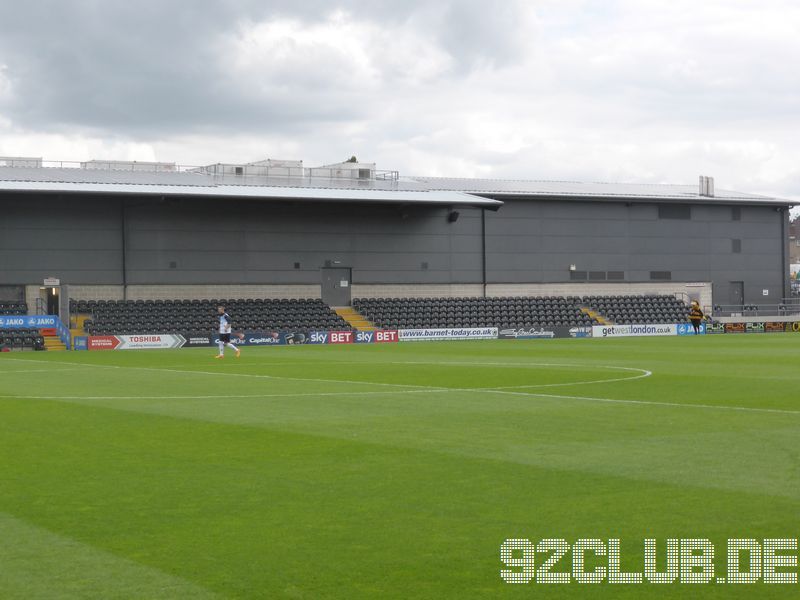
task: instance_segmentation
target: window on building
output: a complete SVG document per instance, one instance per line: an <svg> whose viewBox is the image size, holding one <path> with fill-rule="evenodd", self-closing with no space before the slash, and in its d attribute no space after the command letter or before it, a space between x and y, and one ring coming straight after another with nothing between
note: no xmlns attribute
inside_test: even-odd
<svg viewBox="0 0 800 600"><path fill-rule="evenodd" d="M732 239L732 252L735 253L741 253L742 244L741 239Z"/></svg>
<svg viewBox="0 0 800 600"><path fill-rule="evenodd" d="M650 271L650 280L666 281L671 280L671 271Z"/></svg>
<svg viewBox="0 0 800 600"><path fill-rule="evenodd" d="M658 219L674 219L687 220L691 218L691 209L690 205L680 204L660 204L658 207Z"/></svg>

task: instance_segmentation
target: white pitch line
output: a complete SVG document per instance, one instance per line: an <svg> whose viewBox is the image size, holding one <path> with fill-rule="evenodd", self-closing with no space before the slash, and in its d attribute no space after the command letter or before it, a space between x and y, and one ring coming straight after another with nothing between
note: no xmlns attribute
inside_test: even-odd
<svg viewBox="0 0 800 600"><path fill-rule="evenodd" d="M98 367L113 368L122 368L110 365L98 365L78 363L61 360L48 361L42 360L38 360L20 359L0 357L0 365L3 362L19 362L44 366L49 364L56 365L61 365L68 366L72 368L94 368ZM1 369L0 369L0 373L11 372ZM50 369L42 369L42 371L46 371Z"/></svg>
<svg viewBox="0 0 800 600"><path fill-rule="evenodd" d="M390 394L444 392L488 393L563 400L573 400L604 403L668 407L673 408L690 408L775 414L798 415L800 411L793 410L719 405L679 403L641 400L601 398L584 396L558 395L519 391L512 391L502 388L451 388L405 384L374 383L370 382L303 378L292 378L276 376L181 370L140 367L125 367L113 366L112 368L139 370L174 372L186 374L200 374L278 379L335 383L350 383L409 388L416 388L389 392L366 391L362 392L325 392L321 393L258 395L252 397L290 397L303 395L312 396L368 395L381 393ZM56 397L48 396L40 397L4 396L4 398L35 399L90 399L93 397ZM94 399L146 399L147 397L138 396L126 397L94 397ZM215 395L207 398L234 398L238 396ZM181 397L171 396L169 397L153 397L149 399L168 399ZM206 398L201 396L189 396L184 399L201 399ZM622 369L634 369L627 367L616 367ZM104 365L84 365L101 367Z"/></svg>
<svg viewBox="0 0 800 600"><path fill-rule="evenodd" d="M365 385L432 390L448 390L453 388L430 386L425 386L410 384L398 384L379 382L374 382L351 380L339 380L315 378L305 378L281 376L239 373L217 372L190 370L167 369L144 367L119 367L117 368L153 371L179 373L183 374L221 376L228 377L242 377L263 379L329 383L335 383Z"/></svg>
<svg viewBox="0 0 800 600"><path fill-rule="evenodd" d="M329 364L333 362L337 364L371 365L378 364L413 365L468 366L494 366L508 368L528 368L553 367L560 368L633 371L640 374L632 377L543 384L533 384L488 388L484 389L522 389L559 387L628 381L644 378L652 375L651 371L639 368L610 365L579 365L567 363L515 363L460 361L373 361L366 363L359 361L315 361L315 364ZM124 367L113 365L79 365L75 366L90 368L102 368L151 370L181 373L194 373L208 375L222 375L240 377L262 378L330 383L366 384L370 385L412 388L439 389L429 386L420 386L412 384L395 384L346 380L336 380L239 373L225 373L190 370L140 367ZM7 359L23 362L40 362L21 359ZM298 364L285 362L268 364Z"/></svg>
<svg viewBox="0 0 800 600"><path fill-rule="evenodd" d="M652 375L651 371L641 369L642 373L636 376L621 378L606 379L590 381L584 381L557 383L545 384L537 384L513 386L506 386L489 388L495 390L522 389L531 388L541 388L558 387L593 384L617 382L631 381L648 377Z"/></svg>
<svg viewBox="0 0 800 600"><path fill-rule="evenodd" d="M406 384L398 384L342 380L334 380L310 378L297 378L278 376L199 371L191 370L164 369L145 367L124 367L113 365L80 365L88 367L102 367L139 370L173 372L187 374L200 374L233 377L244 377L332 383L341 383L410 388L414 388L422 392L426 391L449 392L455 391L477 393L491 393L557 399L575 400L593 402L638 405L647 405L677 408L691 408L777 414L799 415L800 411L784 409L776 409L719 405L678 403L657 401L601 398L584 396L557 395L518 391L513 391L503 388L452 388ZM571 365L563 363L552 363L547 366L560 366L580 368L580 365ZM616 369L646 371L631 367L608 367ZM647 377L652 373L646 370L647 375L643 374L635 378ZM40 362L21 359L6 359L28 362ZM378 392L365 392L361 395L365 395ZM341 396L353 393L342 392ZM402 362L400 364L419 364ZM545 362L538 365L544 366Z"/></svg>
<svg viewBox="0 0 800 600"><path fill-rule="evenodd" d="M444 365L467 366L497 366L509 368L528 368L551 367L579 369L583 368L599 370L610 370L633 371L639 375L628 377L544 384L532 384L509 386L500 386L488 388L473 388L477 389L490 389L495 390L557 387L631 381L648 377L652 375L651 371L639 368L608 365L578 365L566 363L508 363L486 362L456 362L452 361L436 362L416 362L397 361L386 364Z"/></svg>
<svg viewBox="0 0 800 600"><path fill-rule="evenodd" d="M594 397L545 394L528 392L518 392L489 388L438 388L431 386L418 386L424 389L384 391L299 393L242 395L180 396L22 396L15 395L0 396L0 399L59 400L170 400L174 399L277 398L306 397L392 395L457 392L488 393L560 400L574 400L592 402L633 405L660 406L672 408L691 408L777 414L800 415L800 411L780 409L701 404L693 404L640 400L600 398Z"/></svg>
<svg viewBox="0 0 800 600"><path fill-rule="evenodd" d="M210 375L219 375L239 377L261 378L297 381L332 383L340 383L368 385L437 390L446 389L457 389L437 386L423 386L411 384L398 384L349 380L337 380L314 378L303 378L282 376L239 373L229 373L141 367L117 367L136 369ZM563 387L563 386L630 381L651 376L653 372L640 368L595 365L595 369L612 369L630 371L634 371L640 374L632 377L585 381L544 384L536 384L487 388L467 388L470 389L490 389L494 390L535 388L546 387ZM580 368L576 365L558 363L529 363L529 367L561 367ZM409 363L402 362L390 364L454 364L452 363ZM469 365L482 364L490 365L494 363L464 363Z"/></svg>
<svg viewBox="0 0 800 600"><path fill-rule="evenodd" d="M335 383L392 387L423 389L453 389L443 387L439 388L432 386L423 386L411 384L396 384L380 382L374 382L351 380L338 380L315 378L305 378L270 375L208 371L173 369L144 367L109 365L80 365L89 368L108 368L130 370L139 370L163 372L197 375L205 375L231 377L240 377L265 379L328 383ZM22 359L8 359L26 362L40 362L38 361L25 361Z"/></svg>
<svg viewBox="0 0 800 600"><path fill-rule="evenodd" d="M697 404L667 402L643 400L615 399L591 397L547 394L508 391L500 389L480 389L470 388L461 391L483 392L553 399L562 399L606 403L661 406L676 408L690 408L723 410L780 414L800 415L800 410L777 409L750 407L743 407L723 405Z"/></svg>
<svg viewBox="0 0 800 600"><path fill-rule="evenodd" d="M24 396L16 395L0 396L0 399L49 400L163 400L186 399L226 399L233 398L238 399L261 398L305 397L326 396L349 396L415 394L426 393L437 393L454 391L454 389L447 388L422 389L389 391L370 391L356 392L348 391L336 392L265 394L239 395L231 395L225 394L197 396L188 395L172 396Z"/></svg>
<svg viewBox="0 0 800 600"><path fill-rule="evenodd" d="M630 367L611 365L599 365L567 363L555 363L527 362L523 363L507 362L465 361L388 361L384 364L438 365L473 366L496 366L510 368L533 368L545 366L548 367L560 367L578 369L584 368L593 369L610 369L642 372L644 369ZM381 364L384 361L373 361Z"/></svg>
<svg viewBox="0 0 800 600"><path fill-rule="evenodd" d="M76 368L69 368L65 369L31 369L9 370L0 370L0 375L11 373L33 373L46 372L48 373L74 371L79 369Z"/></svg>

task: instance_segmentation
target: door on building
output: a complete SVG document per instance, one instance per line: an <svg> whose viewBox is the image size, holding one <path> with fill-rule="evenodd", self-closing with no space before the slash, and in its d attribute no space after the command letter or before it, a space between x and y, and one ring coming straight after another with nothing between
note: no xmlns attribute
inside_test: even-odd
<svg viewBox="0 0 800 600"><path fill-rule="evenodd" d="M321 296L323 301L330 306L350 306L351 302L351 268L321 268Z"/></svg>
<svg viewBox="0 0 800 600"><path fill-rule="evenodd" d="M42 307L46 310L45 314L50 315L60 315L60 287L56 286L57 287L40 287L40 295L42 303Z"/></svg>
<svg viewBox="0 0 800 600"><path fill-rule="evenodd" d="M733 281L735 282L730 282L729 303L734 306L742 306L744 302L743 282L739 281Z"/></svg>

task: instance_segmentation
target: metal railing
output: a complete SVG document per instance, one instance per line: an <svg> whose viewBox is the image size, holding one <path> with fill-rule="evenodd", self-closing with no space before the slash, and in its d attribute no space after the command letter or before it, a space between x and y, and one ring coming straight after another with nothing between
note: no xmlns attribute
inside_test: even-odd
<svg viewBox="0 0 800 600"><path fill-rule="evenodd" d="M216 176L241 178L256 177L318 178L351 179L356 180L361 179L387 181L399 181L399 172L395 170L382 170L370 169L370 178L359 177L359 169L352 169L354 174L350 176L340 175L346 168L275 166L252 164L230 164L220 163L208 165L182 165L174 163L139 161L57 161L26 159L25 158L15 159L0 159L0 167L29 168L74 169L131 172L168 173L199 173Z"/></svg>
<svg viewBox="0 0 800 600"><path fill-rule="evenodd" d="M774 304L751 304L731 305L715 304L712 309L712 316L717 317L754 317L777 316L783 317L788 316L800 316L800 298L784 298L780 303Z"/></svg>

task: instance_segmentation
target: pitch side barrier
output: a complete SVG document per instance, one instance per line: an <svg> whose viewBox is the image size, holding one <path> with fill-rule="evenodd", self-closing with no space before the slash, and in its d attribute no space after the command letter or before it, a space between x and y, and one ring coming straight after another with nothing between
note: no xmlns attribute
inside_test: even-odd
<svg viewBox="0 0 800 600"><path fill-rule="evenodd" d="M244 332L244 337L233 341L240 346L276 346L299 345L343 344L395 343L399 341L398 330L376 330L374 331L266 331L254 331ZM84 349L91 350L171 349L176 348L209 347L216 346L219 340L218 334L188 332L184 333L87 336Z"/></svg>
<svg viewBox="0 0 800 600"><path fill-rule="evenodd" d="M267 346L361 344L436 341L506 339L609 338L695 335L691 323L675 324L603 325L589 327L521 328L455 328L358 331L296 331L244 332L244 338L235 340L238 346ZM78 337L74 338L74 350L112 350L167 349L217 346L218 334L185 332L176 334L110 335ZM792 332L800 334L800 321L778 322L702 323L699 330L699 334L742 334ZM25 319L20 317L1 317L0 328L29 327L42 327L41 323L23 320L9 324L8 319ZM53 325L53 320L47 320L43 323ZM46 317L34 317L40 320Z"/></svg>
<svg viewBox="0 0 800 600"><path fill-rule="evenodd" d="M15 315L13 316L0 316L0 329L37 329L42 330L42 335L57 335L62 343L69 349L71 348L71 338L69 329L63 323L59 317L55 315Z"/></svg>
<svg viewBox="0 0 800 600"><path fill-rule="evenodd" d="M764 333L780 333L784 332L795 333L800 333L800 321L778 322L757 322L744 321L740 322L714 323L707 325L707 334L741 334Z"/></svg>

